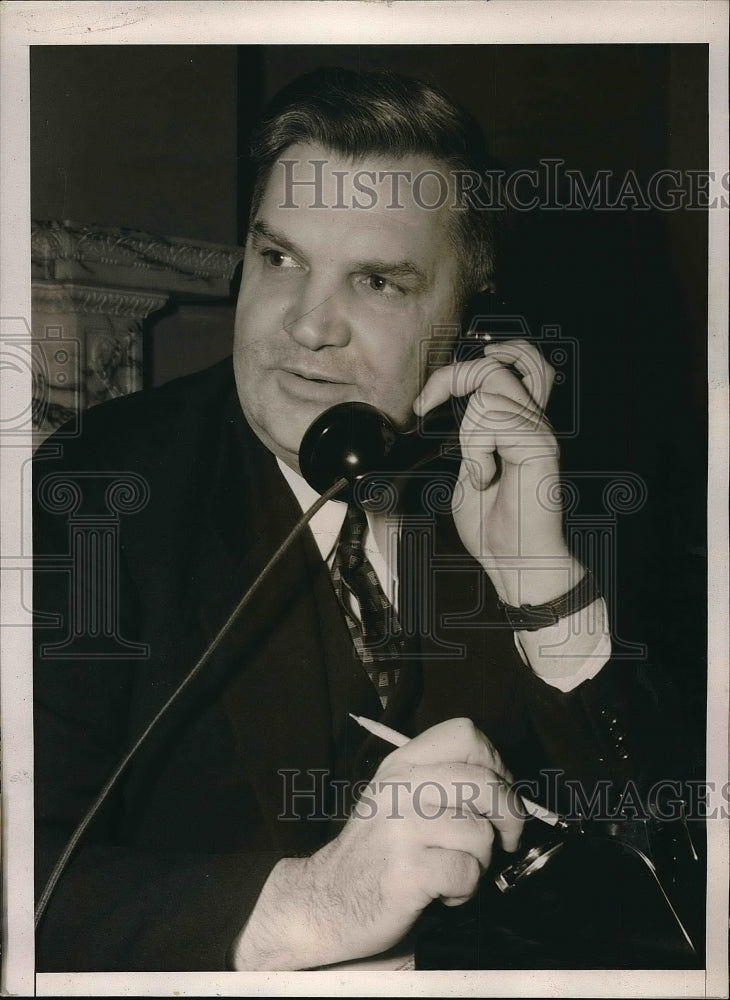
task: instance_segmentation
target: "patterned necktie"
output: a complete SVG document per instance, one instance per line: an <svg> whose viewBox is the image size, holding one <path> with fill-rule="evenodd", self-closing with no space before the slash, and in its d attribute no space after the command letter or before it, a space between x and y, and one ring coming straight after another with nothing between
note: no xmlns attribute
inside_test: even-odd
<svg viewBox="0 0 730 1000"><path fill-rule="evenodd" d="M363 544L367 521L364 511L350 504L339 538L332 570L332 581L343 610L354 646L379 696L384 709L398 681L399 671L398 663L403 651L403 634L397 614L382 589L372 566L366 557ZM345 588L355 597L360 609L361 621L353 614L347 599Z"/></svg>

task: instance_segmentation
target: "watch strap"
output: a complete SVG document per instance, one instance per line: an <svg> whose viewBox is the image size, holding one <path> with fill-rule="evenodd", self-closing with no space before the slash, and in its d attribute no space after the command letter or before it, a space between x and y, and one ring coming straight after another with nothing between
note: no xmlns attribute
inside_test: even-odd
<svg viewBox="0 0 730 1000"><path fill-rule="evenodd" d="M560 619L570 616L588 606L601 596L597 582L591 571L587 570L585 574L578 584L569 591L551 601L538 605L525 604L518 606L511 606L499 601L499 607L509 625L515 630L534 631L556 624Z"/></svg>

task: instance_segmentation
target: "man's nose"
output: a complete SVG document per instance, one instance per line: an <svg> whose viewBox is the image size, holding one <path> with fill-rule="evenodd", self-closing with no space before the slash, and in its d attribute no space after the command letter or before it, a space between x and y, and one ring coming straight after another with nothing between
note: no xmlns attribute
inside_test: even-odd
<svg viewBox="0 0 730 1000"><path fill-rule="evenodd" d="M298 295L294 296L286 312L284 320L284 328L295 341L311 350L317 350L326 346L345 346L350 340L350 327L341 289L308 280L301 284Z"/></svg>

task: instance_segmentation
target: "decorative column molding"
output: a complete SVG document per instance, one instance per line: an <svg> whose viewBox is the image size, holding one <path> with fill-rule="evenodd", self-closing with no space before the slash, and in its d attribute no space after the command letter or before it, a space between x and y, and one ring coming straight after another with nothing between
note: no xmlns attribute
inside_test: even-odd
<svg viewBox="0 0 730 1000"><path fill-rule="evenodd" d="M171 302L213 301L228 298L231 278L243 254L242 248L162 236L139 231L52 221L32 224L32 282L34 382L33 419L37 445L55 428L94 404L142 388L142 325L147 316Z"/></svg>
<svg viewBox="0 0 730 1000"><path fill-rule="evenodd" d="M144 292L119 288L73 284L60 284L35 281L32 288L33 294L33 307L40 313L95 313L117 316L130 316L141 319L165 305L170 296L166 293Z"/></svg>

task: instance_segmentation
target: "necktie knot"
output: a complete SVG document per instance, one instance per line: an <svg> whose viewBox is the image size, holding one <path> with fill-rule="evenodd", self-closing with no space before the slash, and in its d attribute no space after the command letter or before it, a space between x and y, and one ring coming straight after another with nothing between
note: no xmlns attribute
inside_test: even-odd
<svg viewBox="0 0 730 1000"><path fill-rule="evenodd" d="M338 550L342 564L341 569L352 571L360 569L365 561L364 539L367 528L367 518L365 512L357 505L349 504L339 541Z"/></svg>

